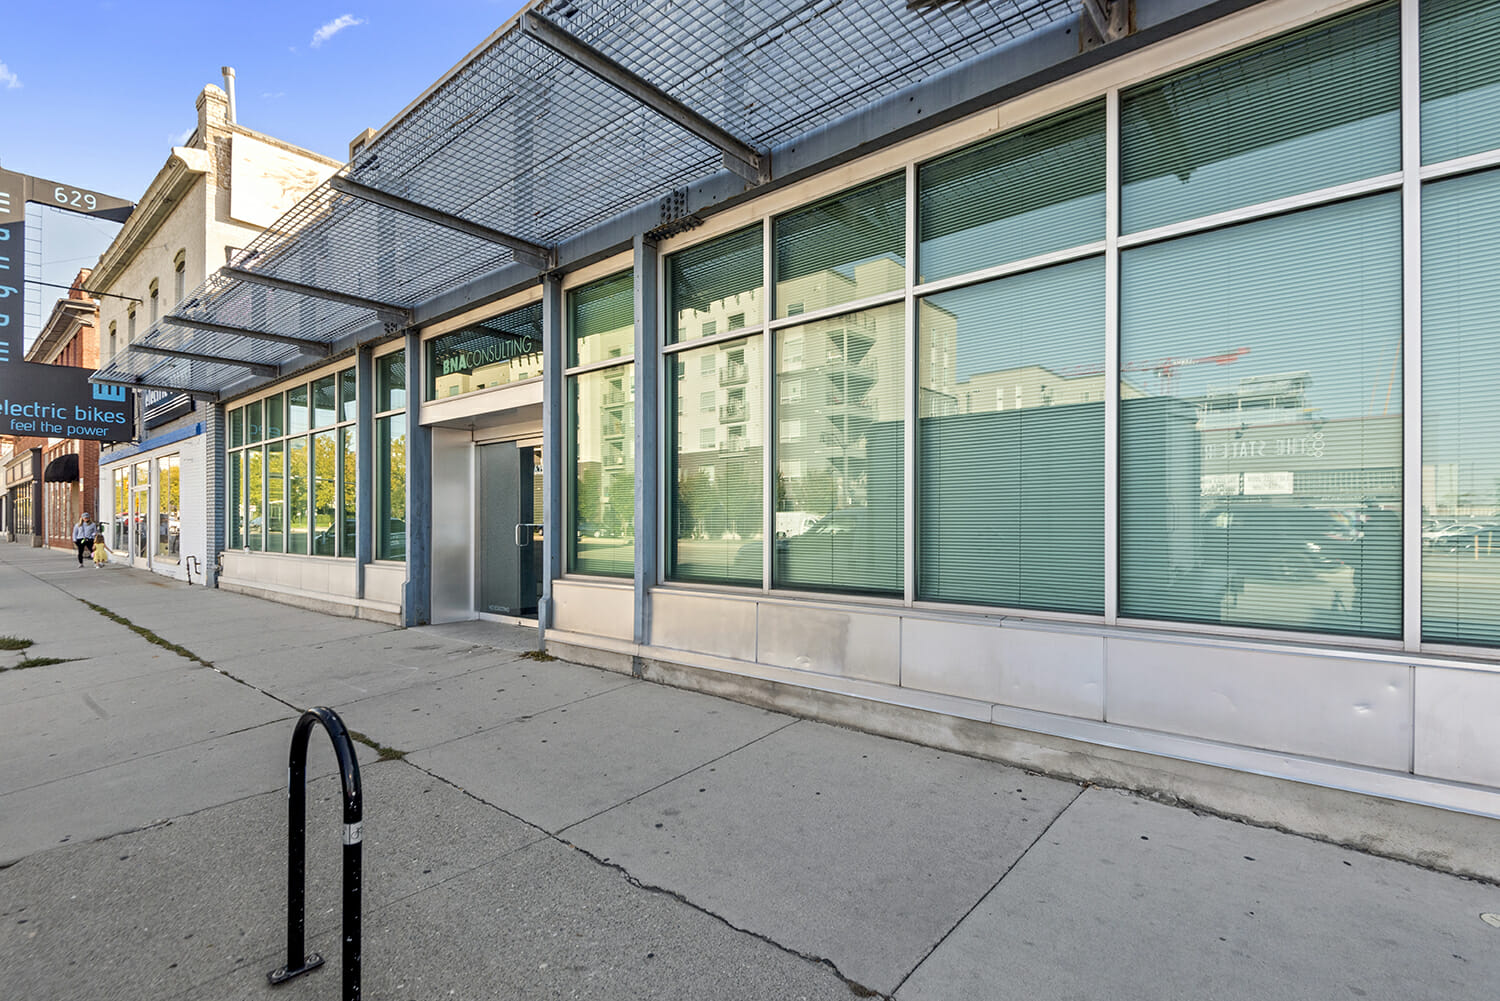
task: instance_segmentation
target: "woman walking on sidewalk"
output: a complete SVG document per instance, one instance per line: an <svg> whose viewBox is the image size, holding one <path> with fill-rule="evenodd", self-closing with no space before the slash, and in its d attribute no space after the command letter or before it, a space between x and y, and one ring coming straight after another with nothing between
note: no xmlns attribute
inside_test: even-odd
<svg viewBox="0 0 1500 1001"><path fill-rule="evenodd" d="M85 512L73 528L73 540L77 549L78 566L82 568L86 556L91 556L95 538L97 534L97 525L92 521L90 513Z"/></svg>

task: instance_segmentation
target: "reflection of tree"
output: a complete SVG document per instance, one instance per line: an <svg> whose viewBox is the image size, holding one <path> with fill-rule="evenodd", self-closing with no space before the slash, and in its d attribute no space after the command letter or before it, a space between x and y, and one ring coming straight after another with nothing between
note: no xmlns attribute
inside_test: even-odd
<svg viewBox="0 0 1500 1001"><path fill-rule="evenodd" d="M580 465L576 503L576 515L579 522L598 522L600 513L600 503L601 475L599 467L596 463L585 463Z"/></svg>
<svg viewBox="0 0 1500 1001"><path fill-rule="evenodd" d="M313 471L314 475L313 494L315 528L321 531L326 529L333 524L338 498L337 458L338 452L334 434L321 434L313 437Z"/></svg>
<svg viewBox="0 0 1500 1001"><path fill-rule="evenodd" d="M405 433L397 435L393 434L390 444L389 468L390 512L392 518L405 519L406 506L407 440Z"/></svg>
<svg viewBox="0 0 1500 1001"><path fill-rule="evenodd" d="M634 521L634 473L617 473L612 475L609 507L604 514L606 525L611 532L624 536L633 535Z"/></svg>

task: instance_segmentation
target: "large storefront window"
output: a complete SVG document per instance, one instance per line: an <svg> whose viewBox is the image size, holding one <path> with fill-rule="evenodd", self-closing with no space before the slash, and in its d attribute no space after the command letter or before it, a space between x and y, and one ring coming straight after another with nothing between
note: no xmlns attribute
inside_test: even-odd
<svg viewBox="0 0 1500 1001"><path fill-rule="evenodd" d="M113 472L113 498L114 504L113 517L108 544L113 551L121 556L128 556L129 548L130 505L131 492L128 466L117 466ZM18 518L18 524L23 524Z"/></svg>
<svg viewBox="0 0 1500 1001"><path fill-rule="evenodd" d="M350 368L287 389L228 411L228 547L269 552L354 557L355 439L354 370ZM348 455L341 450L340 439L348 437Z"/></svg>
<svg viewBox="0 0 1500 1001"><path fill-rule="evenodd" d="M1122 258L1121 341L1121 612L1134 616L1378 636L1401 635L1401 228L1399 195L1390 193L1272 218L1127 251Z"/></svg>
<svg viewBox="0 0 1500 1001"><path fill-rule="evenodd" d="M671 388L665 451L669 462L667 575L668 579L759 586L763 578L764 542L764 365L763 230L758 225L672 256L667 265L668 337L673 343L692 342L715 336L722 338L707 346L677 351L669 355L668 372L675 372L675 393ZM755 333L723 341L722 334L742 333L752 327Z"/></svg>
<svg viewBox="0 0 1500 1001"><path fill-rule="evenodd" d="M427 400L438 400L537 377L542 374L541 303L536 303L432 339L427 342Z"/></svg>
<svg viewBox="0 0 1500 1001"><path fill-rule="evenodd" d="M1425 641L1500 645L1500 456L1500 386L1494 375L1494 360L1500 357L1500 172L1493 170L1430 184L1423 191L1422 375L1423 391L1422 492L1422 630Z"/></svg>
<svg viewBox="0 0 1500 1001"><path fill-rule="evenodd" d="M634 495L635 469L633 276L627 272L568 292L569 355L576 366L619 357L623 363L568 376L570 409L572 482L568 564L572 572L630 577L634 574L635 550Z"/></svg>
<svg viewBox="0 0 1500 1001"><path fill-rule="evenodd" d="M778 529L773 548L772 582L775 587L901 593L904 579L904 308L900 303L777 331L776 338L776 464L775 507Z"/></svg>
<svg viewBox="0 0 1500 1001"><path fill-rule="evenodd" d="M918 408L918 591L925 599L1081 612L1102 613L1104 594L1104 262L1097 256L928 297L920 309Z"/></svg>

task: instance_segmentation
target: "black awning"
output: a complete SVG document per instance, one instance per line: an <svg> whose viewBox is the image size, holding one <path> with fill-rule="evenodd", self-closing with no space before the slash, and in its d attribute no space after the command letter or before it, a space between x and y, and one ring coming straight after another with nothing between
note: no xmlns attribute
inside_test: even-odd
<svg viewBox="0 0 1500 1001"><path fill-rule="evenodd" d="M45 469L43 478L44 482L74 482L80 480L79 465L79 457L77 453L66 453L55 458L49 462Z"/></svg>

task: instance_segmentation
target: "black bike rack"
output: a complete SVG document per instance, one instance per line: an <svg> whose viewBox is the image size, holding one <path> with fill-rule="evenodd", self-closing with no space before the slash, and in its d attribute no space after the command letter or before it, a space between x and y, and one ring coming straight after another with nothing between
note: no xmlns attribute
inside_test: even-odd
<svg viewBox="0 0 1500 1001"><path fill-rule="evenodd" d="M288 907L286 964L268 974L271 985L278 985L324 964L322 955L305 953L305 874L306 760L309 737L314 724L321 724L329 735L338 761L343 795L343 1001L357 1001L360 997L360 898L362 875L362 795L358 764L353 742L337 712L325 706L306 710L295 727L289 757L288 796Z"/></svg>

